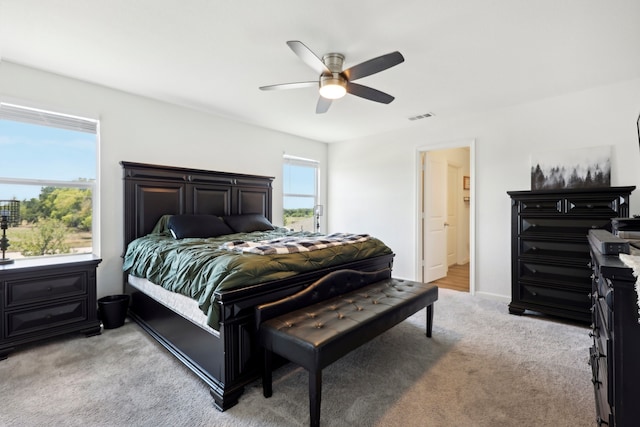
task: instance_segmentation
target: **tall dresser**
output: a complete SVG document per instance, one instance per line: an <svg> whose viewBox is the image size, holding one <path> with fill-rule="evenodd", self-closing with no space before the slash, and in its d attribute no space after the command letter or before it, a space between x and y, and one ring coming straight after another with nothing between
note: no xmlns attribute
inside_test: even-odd
<svg viewBox="0 0 640 427"><path fill-rule="evenodd" d="M590 363L592 370L592 380L595 392L596 420L598 425L615 426L636 426L640 420L640 406L637 401L640 394L640 327L635 283L636 279L632 274L632 269L627 267L616 255L602 255L598 247L592 243L591 252L593 269L592 302L593 307L592 329L593 344L590 350ZM640 255L640 251L634 249L633 255Z"/></svg>
<svg viewBox="0 0 640 427"><path fill-rule="evenodd" d="M611 217L629 217L629 197L635 186L583 189L527 191L510 191L512 214L511 226L512 280L512 299L508 310L513 314L522 314L526 310L587 322L591 322L591 271L589 246L587 236L588 230L597 228L611 230Z"/></svg>

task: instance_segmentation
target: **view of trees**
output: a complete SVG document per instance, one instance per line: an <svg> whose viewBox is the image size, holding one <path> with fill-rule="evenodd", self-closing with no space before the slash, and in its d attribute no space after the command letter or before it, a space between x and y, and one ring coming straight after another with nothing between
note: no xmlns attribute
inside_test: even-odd
<svg viewBox="0 0 640 427"><path fill-rule="evenodd" d="M314 208L297 208L295 209L283 209L283 223L284 227L299 230L314 231L313 222Z"/></svg>
<svg viewBox="0 0 640 427"><path fill-rule="evenodd" d="M42 187L39 197L21 201L20 206L20 213L21 225L11 231L10 251L19 252L24 256L33 256L69 253L77 243L78 235L84 235L84 242L80 242L81 245L91 246L90 236L92 220L92 194L91 189L54 187Z"/></svg>

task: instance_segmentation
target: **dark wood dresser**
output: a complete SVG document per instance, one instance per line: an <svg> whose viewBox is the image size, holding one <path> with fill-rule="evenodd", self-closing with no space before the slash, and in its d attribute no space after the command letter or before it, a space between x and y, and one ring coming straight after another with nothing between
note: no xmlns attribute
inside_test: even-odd
<svg viewBox="0 0 640 427"><path fill-rule="evenodd" d="M101 260L93 255L69 256L18 260L12 264L0 266L0 360L5 359L16 346L74 332L82 332L88 336L100 334L101 328L97 313L96 278L96 269Z"/></svg>
<svg viewBox="0 0 640 427"><path fill-rule="evenodd" d="M635 186L586 189L526 191L510 191L512 214L511 231L512 239L512 299L508 310L513 314L522 314L526 310L587 322L591 321L591 301L589 295L591 288L591 273L589 247L587 236L588 230L597 228L611 230L611 217L627 217L629 213L629 197Z"/></svg>
<svg viewBox="0 0 640 427"><path fill-rule="evenodd" d="M592 329L593 344L590 350L590 362L595 395L597 424L611 426L636 426L640 420L640 406L637 401L640 391L640 329L636 290L635 285L636 279L632 274L632 269L626 266L617 255L603 255L595 244L591 244L591 253L593 269L592 294ZM632 254L640 256L640 251L636 251Z"/></svg>

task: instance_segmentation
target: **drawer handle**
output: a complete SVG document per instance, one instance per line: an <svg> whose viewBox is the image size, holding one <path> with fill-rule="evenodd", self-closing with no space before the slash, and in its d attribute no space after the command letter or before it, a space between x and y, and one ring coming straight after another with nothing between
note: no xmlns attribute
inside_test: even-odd
<svg viewBox="0 0 640 427"><path fill-rule="evenodd" d="M588 204L585 206L589 209L592 209L594 207L593 204Z"/></svg>
<svg viewBox="0 0 640 427"><path fill-rule="evenodd" d="M535 208L536 207L538 209L542 208L541 207L541 205L540 204L536 204Z"/></svg>

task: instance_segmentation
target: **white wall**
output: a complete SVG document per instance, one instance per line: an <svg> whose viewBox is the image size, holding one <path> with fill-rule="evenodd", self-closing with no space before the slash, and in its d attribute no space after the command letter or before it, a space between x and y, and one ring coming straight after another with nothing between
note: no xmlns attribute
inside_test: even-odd
<svg viewBox="0 0 640 427"><path fill-rule="evenodd" d="M508 297L510 293L510 205L506 190L529 190L529 156L536 151L612 145L612 185L640 185L640 158L635 120L640 112L640 79L472 116L445 118L435 117L413 122L415 127L405 131L329 145L238 123L215 116L159 102L6 62L0 62L0 97L34 106L101 119L100 180L101 265L98 270L98 296L121 292L123 241L123 205L121 160L274 176L274 222L279 223L282 213L282 153L320 160L323 180L329 179L323 220L329 219L327 231L367 232L379 237L395 250L396 256L394 271L397 277L416 278L417 148L450 141L475 139L476 245L475 281L477 292ZM640 190L631 199L632 213L640 213Z"/></svg>
<svg viewBox="0 0 640 427"><path fill-rule="evenodd" d="M98 297L122 292L123 214L123 187L120 160L262 175L274 176L273 207L273 222L282 225L282 153L319 160L325 189L326 177L327 148L326 144L243 124L200 112L167 104L6 62L0 62L0 98L25 105L100 119L100 159L99 166L100 188L100 255L103 260L98 269Z"/></svg>
<svg viewBox="0 0 640 427"><path fill-rule="evenodd" d="M328 231L344 230L365 231L379 237L396 252L394 267L395 276L411 279L418 278L416 259L417 165L418 148L458 140L475 140L475 229L475 280L477 292L508 298L510 294L510 202L507 190L530 190L530 155L535 152L612 145L612 186L640 185L640 154L636 125L640 107L640 79L638 79L531 103L464 117L434 117L416 122L413 129L329 145ZM631 213L640 213L640 189L631 197Z"/></svg>

